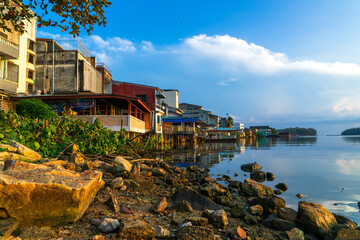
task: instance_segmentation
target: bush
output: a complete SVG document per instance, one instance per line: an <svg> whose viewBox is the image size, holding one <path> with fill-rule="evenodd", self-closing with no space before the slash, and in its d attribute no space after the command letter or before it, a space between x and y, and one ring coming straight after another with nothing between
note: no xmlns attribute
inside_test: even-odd
<svg viewBox="0 0 360 240"><path fill-rule="evenodd" d="M44 120L52 118L57 117L57 114L53 112L49 105L48 105L41 100L37 99L33 98L35 99L24 99L19 101L16 106L16 112L18 115L26 117L32 119L40 119Z"/></svg>

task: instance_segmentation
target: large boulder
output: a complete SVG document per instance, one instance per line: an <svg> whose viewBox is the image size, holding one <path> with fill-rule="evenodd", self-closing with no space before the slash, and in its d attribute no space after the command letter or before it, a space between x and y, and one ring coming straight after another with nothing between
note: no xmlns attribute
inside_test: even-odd
<svg viewBox="0 0 360 240"><path fill-rule="evenodd" d="M80 173L73 172L65 169L59 165L52 167L15 161L6 161L4 166L8 166L5 171L0 172L0 208L5 209L10 216L18 219L21 226L42 226L46 225L50 226L74 222L80 218L94 198L98 190L103 186L102 173L94 171L87 171Z"/></svg>
<svg viewBox="0 0 360 240"><path fill-rule="evenodd" d="M321 205L316 203L305 201L300 201L298 207L298 224L302 230L308 233L314 234L322 237L326 235L332 227L336 225L337 222L333 214Z"/></svg>
<svg viewBox="0 0 360 240"><path fill-rule="evenodd" d="M228 220L226 212L222 209L218 210L211 210L207 209L203 212L202 217L208 218L210 223L215 227L223 229L225 229L228 224Z"/></svg>
<svg viewBox="0 0 360 240"><path fill-rule="evenodd" d="M9 145L17 149L17 153L35 160L41 160L42 158L40 154L29 148L13 140L10 140L8 144Z"/></svg>
<svg viewBox="0 0 360 240"><path fill-rule="evenodd" d="M286 206L285 200L279 197L275 196L274 197L260 198L262 197L253 198L249 198L248 201L250 205L254 205L259 204L263 207L265 216L266 215L272 213L279 213L280 209L285 208Z"/></svg>
<svg viewBox="0 0 360 240"><path fill-rule="evenodd" d="M120 156L119 156L115 158L113 163L115 167L116 167L118 171L124 171L131 172L132 166L132 164L128 161L122 157Z"/></svg>
<svg viewBox="0 0 360 240"><path fill-rule="evenodd" d="M250 179L246 179L244 183L241 186L241 193L242 193L248 196L268 197L274 195L274 192L272 188L268 187L258 183L255 181Z"/></svg>
<svg viewBox="0 0 360 240"><path fill-rule="evenodd" d="M198 210L203 210L208 209L217 210L221 209L221 207L213 201L204 196L203 196L192 189L187 187L185 188L180 189L172 195L169 199L171 203L175 204L179 203L183 201L188 201L191 205L193 209Z"/></svg>

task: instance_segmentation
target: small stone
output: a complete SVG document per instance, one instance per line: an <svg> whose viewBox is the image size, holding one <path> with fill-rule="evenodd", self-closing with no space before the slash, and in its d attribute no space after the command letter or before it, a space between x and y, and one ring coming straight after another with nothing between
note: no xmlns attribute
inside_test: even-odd
<svg viewBox="0 0 360 240"><path fill-rule="evenodd" d="M250 225L254 225L258 223L258 217L256 217L250 214L245 214L245 215L244 219L246 223Z"/></svg>
<svg viewBox="0 0 360 240"><path fill-rule="evenodd" d="M192 223L190 222L184 222L184 223L180 225L180 229L185 227L192 226Z"/></svg>
<svg viewBox="0 0 360 240"><path fill-rule="evenodd" d="M275 186L275 187L283 191L284 192L288 190L288 186L284 183L280 183L276 185Z"/></svg>
<svg viewBox="0 0 360 240"><path fill-rule="evenodd" d="M304 197L304 195L300 193L299 192L296 196L300 199Z"/></svg>
<svg viewBox="0 0 360 240"><path fill-rule="evenodd" d="M164 197L160 199L151 207L151 212L155 213L159 213L163 212L166 208L168 204L166 198L167 197Z"/></svg>
<svg viewBox="0 0 360 240"><path fill-rule="evenodd" d="M304 240L305 238L304 232L301 230L297 228L294 228L288 231L286 231L286 235L287 235L289 240Z"/></svg>
<svg viewBox="0 0 360 240"><path fill-rule="evenodd" d="M98 229L100 232L107 233L115 232L116 230L120 228L120 224L118 220L117 219L107 218L103 218L100 223L98 227Z"/></svg>
<svg viewBox="0 0 360 240"><path fill-rule="evenodd" d="M122 177L118 177L114 179L113 179L110 184L110 187L113 189L121 188L123 186L124 182Z"/></svg>
<svg viewBox="0 0 360 240"><path fill-rule="evenodd" d="M240 237L241 240L242 238L242 240L247 238L246 232L241 228L238 226L236 230L238 237Z"/></svg>
<svg viewBox="0 0 360 240"><path fill-rule="evenodd" d="M127 189L127 185L126 187L125 185L120 188L121 191L125 191Z"/></svg>
<svg viewBox="0 0 360 240"><path fill-rule="evenodd" d="M283 191L279 189L275 189L274 192L275 195L280 195L284 192Z"/></svg>
<svg viewBox="0 0 360 240"><path fill-rule="evenodd" d="M206 226L208 223L208 218L200 217L191 217L186 219L185 218L184 222L191 222L193 226Z"/></svg>
<svg viewBox="0 0 360 240"><path fill-rule="evenodd" d="M297 218L297 211L294 210L294 209L286 207L287 208L281 208L279 211L279 217L282 219L293 222L296 222Z"/></svg>
<svg viewBox="0 0 360 240"><path fill-rule="evenodd" d="M10 218L6 219L0 220L0 237L3 237L0 239L5 239L11 235L14 230L16 230L19 224L19 222L15 219L17 218Z"/></svg>
<svg viewBox="0 0 360 240"><path fill-rule="evenodd" d="M156 234L156 237L159 238L165 238L169 237L171 233L170 232L168 229L161 227L163 226L156 225L152 225L155 230Z"/></svg>
<svg viewBox="0 0 360 240"><path fill-rule="evenodd" d="M186 240L186 239L191 240L210 240L214 239L214 231L211 229L206 227L200 226L187 226L189 227L185 227L179 230L177 234L177 239Z"/></svg>
<svg viewBox="0 0 360 240"><path fill-rule="evenodd" d="M127 214L133 214L134 216L134 212L126 207L125 206L121 206L123 207L120 207L120 213Z"/></svg>
<svg viewBox="0 0 360 240"><path fill-rule="evenodd" d="M274 181L276 177L273 173L269 172L268 173L267 171L266 176L267 181Z"/></svg>
<svg viewBox="0 0 360 240"><path fill-rule="evenodd" d="M113 163L115 167L116 167L118 171L124 171L131 172L132 166L132 164L128 161L122 157L120 156L119 156L115 158Z"/></svg>
<svg viewBox="0 0 360 240"><path fill-rule="evenodd" d="M93 236L92 240L105 240L106 239L105 236L101 235L96 235L94 236Z"/></svg>
<svg viewBox="0 0 360 240"><path fill-rule="evenodd" d="M228 186L229 187L233 188L238 189L240 188L241 182L239 181L234 180L230 181L230 182Z"/></svg>
<svg viewBox="0 0 360 240"><path fill-rule="evenodd" d="M161 168L155 168L152 170L152 174L155 176L163 176L167 175L167 171Z"/></svg>
<svg viewBox="0 0 360 240"><path fill-rule="evenodd" d="M149 224L143 221L139 220L128 219L124 219L121 223L120 230L118 235L118 239L140 239L147 240L154 239L156 235L155 229Z"/></svg>
<svg viewBox="0 0 360 240"><path fill-rule="evenodd" d="M255 162L254 163L250 163L241 165L241 169L246 172L254 172L259 171L263 168L260 165Z"/></svg>
<svg viewBox="0 0 360 240"><path fill-rule="evenodd" d="M263 207L260 205L254 205L256 206L251 206L249 209L251 214L254 215L261 216L263 213Z"/></svg>
<svg viewBox="0 0 360 240"><path fill-rule="evenodd" d="M210 223L214 225L213 226L220 228L225 229L228 224L228 220L226 212L222 209L218 210L211 210L207 209L203 212L202 216L208 218Z"/></svg>
<svg viewBox="0 0 360 240"><path fill-rule="evenodd" d="M77 152L72 154L71 155L71 162L75 163L76 164L81 164L85 163L85 159L83 155L81 153Z"/></svg>
<svg viewBox="0 0 360 240"><path fill-rule="evenodd" d="M188 171L193 172L199 171L199 167L195 165L191 165L193 166L189 166L187 169Z"/></svg>
<svg viewBox="0 0 360 240"><path fill-rule="evenodd" d="M144 164L140 164L140 169L143 171L149 171L150 169L151 168L147 165L143 163Z"/></svg>
<svg viewBox="0 0 360 240"><path fill-rule="evenodd" d="M0 208L0 219L6 219L10 217L6 210L4 208Z"/></svg>
<svg viewBox="0 0 360 240"><path fill-rule="evenodd" d="M254 180L258 182L264 182L265 180L265 172L261 171L256 171L258 172L254 172L250 174L250 179Z"/></svg>

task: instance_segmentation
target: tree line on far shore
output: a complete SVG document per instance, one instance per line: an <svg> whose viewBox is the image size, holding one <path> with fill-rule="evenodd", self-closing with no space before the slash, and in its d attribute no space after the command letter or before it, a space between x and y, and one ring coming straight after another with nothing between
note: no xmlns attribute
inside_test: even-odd
<svg viewBox="0 0 360 240"><path fill-rule="evenodd" d="M340 134L342 135L360 135L360 128L349 128L351 129L347 129Z"/></svg>
<svg viewBox="0 0 360 240"><path fill-rule="evenodd" d="M296 128L292 128L278 129L278 133L290 133L291 135L308 136L316 136L317 134L317 130L313 128L304 128L294 127Z"/></svg>

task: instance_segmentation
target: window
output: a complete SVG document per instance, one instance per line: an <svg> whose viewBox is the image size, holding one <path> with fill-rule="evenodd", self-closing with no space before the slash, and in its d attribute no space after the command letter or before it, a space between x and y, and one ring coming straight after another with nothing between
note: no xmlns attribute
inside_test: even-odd
<svg viewBox="0 0 360 240"><path fill-rule="evenodd" d="M28 61L29 63L34 64L34 62L35 56L32 54L28 54Z"/></svg>
<svg viewBox="0 0 360 240"><path fill-rule="evenodd" d="M27 91L28 93L32 93L34 90L34 84L28 83L27 84Z"/></svg>
<svg viewBox="0 0 360 240"><path fill-rule="evenodd" d="M35 51L35 42L31 40L29 40L28 49L32 51Z"/></svg>
<svg viewBox="0 0 360 240"><path fill-rule="evenodd" d="M136 95L136 97L140 98L142 102L147 103L147 95Z"/></svg>
<svg viewBox="0 0 360 240"><path fill-rule="evenodd" d="M30 70L29 68L28 71L27 78L30 79L34 80L34 74L35 76L34 71Z"/></svg>

